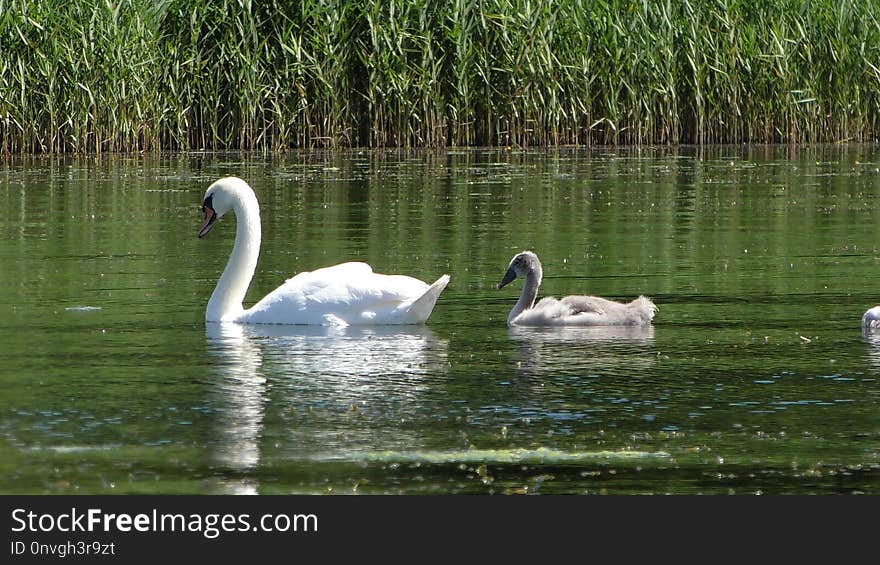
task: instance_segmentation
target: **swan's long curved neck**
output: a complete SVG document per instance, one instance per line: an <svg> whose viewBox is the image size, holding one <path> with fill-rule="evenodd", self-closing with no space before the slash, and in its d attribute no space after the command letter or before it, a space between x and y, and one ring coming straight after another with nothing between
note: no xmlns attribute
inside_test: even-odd
<svg viewBox="0 0 880 565"><path fill-rule="evenodd" d="M234 246L226 266L210 298L206 311L206 322L232 321L244 312L243 302L250 283L254 275L261 245L261 226L258 203L255 196L244 196L233 205L236 221L236 234Z"/></svg>
<svg viewBox="0 0 880 565"><path fill-rule="evenodd" d="M526 275L521 295L515 306L510 312L507 320L508 325L512 325L513 321L524 311L532 308L534 304L541 281L541 275L533 271Z"/></svg>

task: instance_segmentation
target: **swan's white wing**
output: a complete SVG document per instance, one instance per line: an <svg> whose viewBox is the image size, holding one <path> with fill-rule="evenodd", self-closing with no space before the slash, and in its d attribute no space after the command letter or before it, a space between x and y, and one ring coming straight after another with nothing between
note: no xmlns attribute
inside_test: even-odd
<svg viewBox="0 0 880 565"><path fill-rule="evenodd" d="M242 315L240 322L256 323L342 325L399 323L418 323L426 321L407 318L407 308L429 289L429 284L410 276L377 274L367 263L351 262L297 274L270 293Z"/></svg>

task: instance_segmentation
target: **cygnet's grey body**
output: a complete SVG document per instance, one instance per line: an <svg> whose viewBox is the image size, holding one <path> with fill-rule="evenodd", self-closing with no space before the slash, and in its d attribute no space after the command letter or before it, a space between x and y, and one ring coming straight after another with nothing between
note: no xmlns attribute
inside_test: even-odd
<svg viewBox="0 0 880 565"><path fill-rule="evenodd" d="M518 277L523 277L524 281L522 293L514 308L510 311L507 322L509 326L537 326L560 325L608 326L619 325L649 325L658 309L652 301L643 295L628 303L621 303L594 296L574 295L561 298L546 297L534 304L543 274L540 261L535 253L528 251L523 251L512 258L508 268L497 288L503 287Z"/></svg>

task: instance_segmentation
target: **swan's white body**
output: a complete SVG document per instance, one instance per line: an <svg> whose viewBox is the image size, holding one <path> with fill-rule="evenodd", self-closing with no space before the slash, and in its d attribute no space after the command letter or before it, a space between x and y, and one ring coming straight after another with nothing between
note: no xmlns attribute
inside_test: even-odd
<svg viewBox="0 0 880 565"><path fill-rule="evenodd" d="M880 330L880 304L866 311L863 315L861 321L861 325L863 332L874 332Z"/></svg>
<svg viewBox="0 0 880 565"><path fill-rule="evenodd" d="M511 261L507 271L498 286L500 288L522 275L525 279L520 298L509 314L507 322L509 326L626 326L649 325L658 309L652 301L643 295L628 303L620 303L598 297L574 295L561 298L546 297L535 304L538 289L541 283L543 273L541 264L536 254L526 251L516 255Z"/></svg>
<svg viewBox="0 0 880 565"><path fill-rule="evenodd" d="M255 271L261 243L261 227L258 202L252 189L244 180L228 176L213 183L206 192L203 206L205 222L199 233L199 238L207 234L215 220L230 210L234 211L237 223L235 243L227 265L217 284L206 309L206 321L260 324L335 325L423 324L428 319L440 294L449 282L449 275L444 275L431 285L410 276L377 274L367 263L351 262L297 274L248 309L244 308L243 301Z"/></svg>

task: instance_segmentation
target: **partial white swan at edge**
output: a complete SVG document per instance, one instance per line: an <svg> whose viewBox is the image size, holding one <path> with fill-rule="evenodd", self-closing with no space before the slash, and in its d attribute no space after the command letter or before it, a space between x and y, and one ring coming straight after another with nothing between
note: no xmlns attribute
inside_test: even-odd
<svg viewBox="0 0 880 565"><path fill-rule="evenodd" d="M880 330L880 304L867 310L863 315L861 319L861 328L864 333L871 333Z"/></svg>
<svg viewBox="0 0 880 565"><path fill-rule="evenodd" d="M546 297L535 304L537 293L542 280L543 273L540 261L534 252L524 251L513 257L504 276L498 285L499 290L519 276L525 279L521 296L509 314L507 321L509 326L581 325L585 326L646 325L650 324L658 308L652 301L643 295L628 303L621 303L594 296L566 296L560 299Z"/></svg>
<svg viewBox="0 0 880 565"><path fill-rule="evenodd" d="M374 273L367 263L349 262L308 272L302 272L291 278L248 309L244 308L243 301L255 271L261 245L261 225L259 207L255 193L245 181L235 176L216 180L206 191L202 207L205 217L197 236L202 239L211 229L217 220L232 209L236 218L235 243L227 264L208 302L205 318L207 322L233 322L251 324L282 324L339 326L356 325L423 324L429 318L439 296L450 280L446 273L431 285L413 277Z"/></svg>

